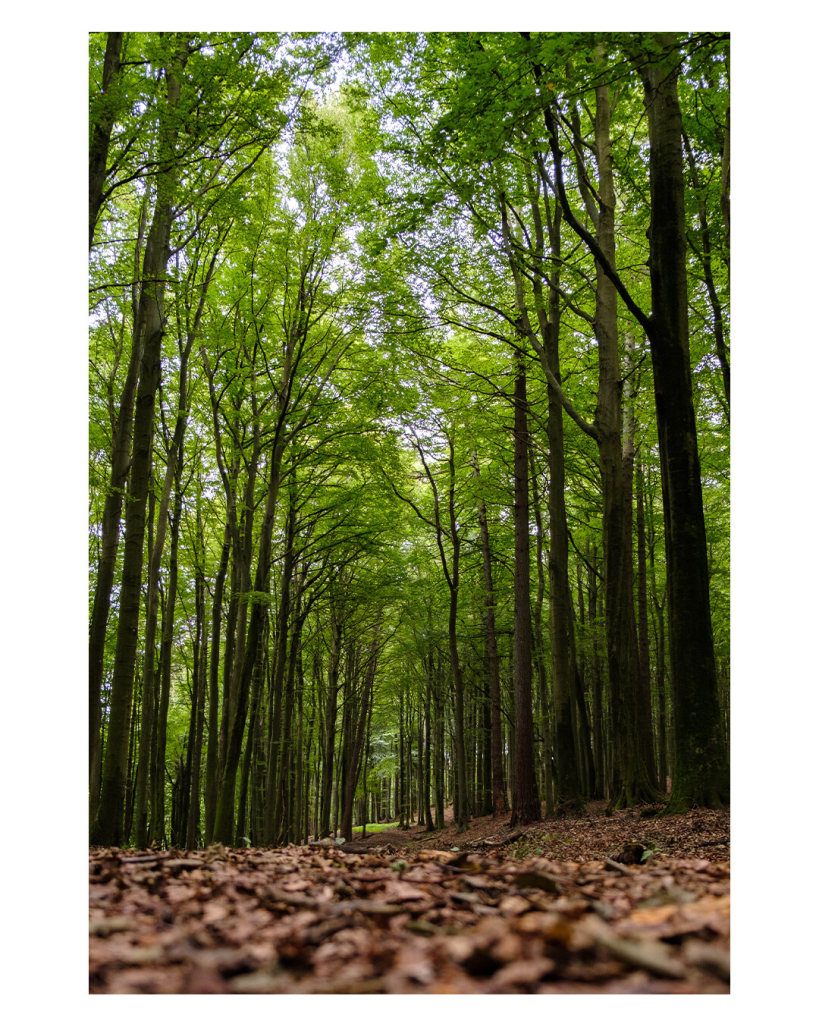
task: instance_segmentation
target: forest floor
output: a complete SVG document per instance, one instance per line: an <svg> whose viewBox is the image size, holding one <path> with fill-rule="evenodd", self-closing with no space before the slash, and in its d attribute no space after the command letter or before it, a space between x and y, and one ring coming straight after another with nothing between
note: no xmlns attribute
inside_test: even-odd
<svg viewBox="0 0 819 1024"><path fill-rule="evenodd" d="M468 830L389 829L343 845L331 840L279 849L227 849L217 844L202 851L137 852L94 847L90 855L90 993L326 993L588 993L725 994L729 993L730 812L694 810L683 816L642 817L640 808L604 815L604 801L587 804L586 814L555 816L520 830L509 828L509 817L473 819Z"/></svg>

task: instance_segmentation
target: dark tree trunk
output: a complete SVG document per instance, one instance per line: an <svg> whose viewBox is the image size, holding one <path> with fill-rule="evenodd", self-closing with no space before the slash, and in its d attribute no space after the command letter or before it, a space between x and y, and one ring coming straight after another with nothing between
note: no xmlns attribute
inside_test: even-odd
<svg viewBox="0 0 819 1024"><path fill-rule="evenodd" d="M651 686L647 588L646 536L645 525L643 472L638 458L636 475L637 543L637 592L638 614L638 641L640 684L644 704L647 709L651 720ZM660 771L659 778L661 792L665 793L665 777ZM656 776L658 769L652 765ZM653 724L651 730L653 739Z"/></svg>
<svg viewBox="0 0 819 1024"><path fill-rule="evenodd" d="M160 662L160 690L157 720L157 737L153 794L153 810L149 839L163 842L165 835L165 801L167 726L170 698L172 663L172 650L178 577L178 553L180 526L182 513L181 464L177 462L177 477L175 487L174 509L171 519L171 541L168 586L163 615Z"/></svg>
<svg viewBox="0 0 819 1024"><path fill-rule="evenodd" d="M600 663L600 645L598 639L598 619L597 606L598 596L597 549L595 545L591 551L589 566L588 586L589 590L588 619L592 635L592 707L593 755L596 768L596 789L590 794L594 797L605 797L607 788L604 755L603 679L603 674ZM586 546L586 553L589 558L589 544L587 539Z"/></svg>
<svg viewBox="0 0 819 1024"><path fill-rule="evenodd" d="M583 806L577 751L572 726L571 709L575 684L572 668L574 659L568 563L568 533L565 502L565 479L563 409L559 398L550 383L547 428L549 447L549 553L548 557L552 662L553 727L557 768L557 803L568 799L579 812ZM551 322L544 338L544 347L550 368L557 382L561 383L557 322Z"/></svg>
<svg viewBox="0 0 819 1024"><path fill-rule="evenodd" d="M330 614L330 626L331 634L328 671L327 690L324 712L324 730L325 740L322 760L321 779L321 795L318 838L326 838L330 832L331 798L336 730L339 664L341 653L341 624L338 617L340 609L331 605Z"/></svg>
<svg viewBox="0 0 819 1024"><path fill-rule="evenodd" d="M629 624L632 671L635 679L636 709L641 753L649 780L657 780L657 774L651 713L651 696L647 649L643 659L638 634L638 627L634 609L633 511L634 503L633 491L636 421L634 410L634 397L636 390L634 379L635 368L633 356L634 350L633 337L626 331L625 344L624 367L625 372L623 464L625 496L625 533L628 540L628 565L629 587L632 597L629 606ZM643 570L645 565L643 556Z"/></svg>
<svg viewBox="0 0 819 1024"><path fill-rule="evenodd" d="M277 823L275 819L277 796L281 791L281 752L283 704L283 686L287 663L291 586L294 562L295 509L291 490L291 501L287 521L284 560L282 572L279 613L277 621L278 639L272 698L273 702L271 727L267 761L267 779L265 795L264 844L270 846L274 842Z"/></svg>
<svg viewBox="0 0 819 1024"><path fill-rule="evenodd" d="M195 703L195 723L192 709L192 750L190 783L191 793L186 834L186 849L196 849L200 830L200 797L201 761L204 727L204 711L207 682L207 632L204 577L199 566L197 568L196 591L197 646L194 669ZM203 554L204 538L200 536L200 549Z"/></svg>
<svg viewBox="0 0 819 1024"><path fill-rule="evenodd" d="M247 638L236 700L236 712L232 723L219 790L214 828L214 841L230 846L234 835L234 807L236 778L240 761L252 678L265 619L266 606L258 596L252 604ZM281 444L275 446L270 469L265 509L260 531L258 562L253 589L257 596L268 593L271 554L271 539L276 510L281 472Z"/></svg>
<svg viewBox="0 0 819 1024"><path fill-rule="evenodd" d="M346 777L341 832L347 842L352 841L353 807L361 753L364 743L367 719L378 659L378 640L380 623L376 623L367 662L359 716L355 729L350 754L350 761Z"/></svg>
<svg viewBox="0 0 819 1024"><path fill-rule="evenodd" d="M218 737L219 733L218 724L219 703L218 688L222 609L223 597L231 546L230 524L226 524L220 561L215 580L212 614L208 698L208 717L207 722L208 742L206 760L206 775L204 799L205 807L205 847L212 843L218 785L218 756L219 750Z"/></svg>
<svg viewBox="0 0 819 1024"><path fill-rule="evenodd" d="M101 91L94 99L92 107L92 119L94 126L89 152L89 251L93 246L94 230L103 200L103 189L106 176L108 154L112 130L115 122L119 99L117 92L117 81L121 67L120 63L124 32L108 32L103 67Z"/></svg>
<svg viewBox="0 0 819 1024"><path fill-rule="evenodd" d="M530 461L530 477L532 484L532 505L536 526L536 561L538 580L533 616L534 636L533 655L538 678L538 691L540 703L540 728L542 732L542 769L546 807L546 813L550 814L554 808L552 758L552 723L550 712L548 682L542 621L545 592L545 579L543 549L544 529L543 525L538 484L538 475L533 446L530 445L529 457Z"/></svg>
<svg viewBox="0 0 819 1024"><path fill-rule="evenodd" d="M494 594L491 563L491 550L485 503L481 498L478 513L483 564L486 614L485 618L486 641L491 712L491 767L492 779L491 812L495 817L507 813L507 808L504 789L501 724L500 670L495 625ZM476 455L473 459L476 476L479 476L479 468Z"/></svg>
<svg viewBox="0 0 819 1024"><path fill-rule="evenodd" d="M434 733L435 759L435 829L443 829L445 824L444 814L445 808L444 729L444 699L443 690L444 684L442 658L440 652L436 649L436 667L434 696L435 706L435 720Z"/></svg>
<svg viewBox="0 0 819 1024"><path fill-rule="evenodd" d="M557 125L552 109L544 102L543 113L555 166L555 186L565 218L594 254L596 262L596 305L594 323L599 359L598 399L593 426L585 422L563 396L562 403L577 424L597 442L600 456L603 502L603 518L607 644L614 751L614 775L610 810L657 797L657 789L646 773L637 722L636 683L631 657L630 624L633 617L633 597L630 586L630 537L626 534L621 432L622 420L621 401L623 383L620 368L617 331L617 291L625 288L616 273L614 223L615 204L610 135L610 110L608 86L602 85L596 89L595 142L599 178L597 206L587 188L581 187L588 214L596 229L596 238L576 218L566 197ZM629 297L629 306L645 327L646 319ZM542 80L543 69L533 61L533 71L539 86Z"/></svg>
<svg viewBox="0 0 819 1024"><path fill-rule="evenodd" d="M683 137L693 184L697 197L701 249L698 253L702 266L704 279L714 320L714 339L716 351L720 366L725 396L725 404L726 418L730 424L730 369L725 341L724 322L722 307L718 297L713 273L711 237L707 214L706 204L695 159L687 135L683 131Z"/></svg>
<svg viewBox="0 0 819 1024"><path fill-rule="evenodd" d="M239 803L236 826L235 847L242 847L246 845L244 841L247 834L247 803L251 764L258 745L257 733L258 729L259 708L264 672L264 658L258 658L254 670L251 693L247 740L242 766L242 770L239 790ZM267 620L264 625L265 638L269 628Z"/></svg>
<svg viewBox="0 0 819 1024"><path fill-rule="evenodd" d="M145 336L137 393L124 542L124 553L116 654L111 696L111 717L99 808L91 829L91 842L102 845L120 845L123 838L123 818L125 787L126 738L130 716L137 649L144 550L145 511L152 461L155 398L159 382L162 338L164 333L164 285L173 215L172 203L176 177L174 148L179 125L165 126L166 138L161 156L161 171L157 177L157 199L143 266L143 283L135 334ZM187 50L183 43L166 69L169 109L178 105L180 93L179 75L187 59Z"/></svg>
<svg viewBox="0 0 819 1024"><path fill-rule="evenodd" d="M179 475L176 471L177 461L182 464L182 453L188 417L187 380L188 362L194 339L200 323L206 295L214 267L213 262L202 291L193 327L180 356L178 409L172 438L168 453L156 529L156 536L150 549L148 572L145 635L145 651L143 671L143 716L146 722L145 744L141 736L139 755L141 779L136 796L137 846L141 847L147 844L148 772L150 733L153 733L153 697L155 689L155 672L154 649L159 603L159 576L167 532L168 514L175 475L179 484ZM204 557L204 540L200 538L199 558ZM201 520L197 526L201 532ZM201 573L201 565L196 572Z"/></svg>
<svg viewBox="0 0 819 1024"><path fill-rule="evenodd" d="M111 470L101 526L100 552L89 633L89 690L90 708L89 729L90 809L89 820L93 823L99 804L102 764L100 741L100 694L103 676L106 633L119 546L122 505L130 467L134 404L144 344L144 331L140 329L139 302L135 299L133 305L132 347L116 420L112 427ZM146 224L148 190L146 190L140 218L135 256L135 279L140 276L140 252ZM158 256L152 251L158 237L153 233L149 237L150 254L146 249L145 260L153 265Z"/></svg>
<svg viewBox="0 0 819 1024"><path fill-rule="evenodd" d="M683 813L696 803L703 807L720 807L729 800L730 790L727 749L722 732L710 610L707 548L691 376L688 330L685 212L682 148L682 126L676 83L679 58L672 34L658 34L657 41L667 49L667 56L644 63L641 69L649 124L651 201L650 268L652 307L650 338L660 456L668 575L669 632L675 725L675 769L668 813Z"/></svg>
<svg viewBox="0 0 819 1024"><path fill-rule="evenodd" d="M286 845L292 828L293 794L294 783L293 762L292 722L295 691L296 668L299 660L303 619L301 611L301 584L298 582L294 614L294 620L289 651L285 690L285 699L283 720L284 724L281 748L281 766L279 784L276 791L276 803L274 811L275 832L277 845Z"/></svg>
<svg viewBox="0 0 819 1024"><path fill-rule="evenodd" d="M514 428L514 524L515 546L514 611L514 664L515 732L514 783L511 825L525 825L540 819L540 808L535 785L532 696L531 622L529 561L528 438L526 379L523 361L519 358L515 383Z"/></svg>
<svg viewBox="0 0 819 1024"><path fill-rule="evenodd" d="M422 804L424 812L426 829L430 831L434 828L431 806L431 713L433 657L430 654L430 672L427 679L426 698L424 704L424 715L423 728L426 736L424 763L423 786L423 795ZM370 713L372 716L372 705Z"/></svg>

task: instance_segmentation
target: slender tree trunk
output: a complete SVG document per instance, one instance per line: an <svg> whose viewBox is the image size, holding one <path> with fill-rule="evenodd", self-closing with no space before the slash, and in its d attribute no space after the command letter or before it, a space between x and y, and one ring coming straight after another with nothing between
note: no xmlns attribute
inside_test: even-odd
<svg viewBox="0 0 819 1024"><path fill-rule="evenodd" d="M514 524L515 546L514 611L514 664L515 732L514 783L511 825L524 825L541 819L535 783L533 719L532 721L530 569L529 549L528 454L528 433L526 379L523 361L519 358L515 383L514 428Z"/></svg>
<svg viewBox="0 0 819 1024"><path fill-rule="evenodd" d="M339 609L331 605L330 616L331 639L330 644L330 656L328 668L328 685L324 713L324 722L325 740L321 778L321 806L318 838L326 838L330 832L331 793L336 730L338 684L339 664L341 652L341 624L337 616Z"/></svg>
<svg viewBox="0 0 819 1024"><path fill-rule="evenodd" d="M575 684L572 668L574 659L571 619L571 596L568 571L568 535L565 501L565 480L563 407L550 384L547 429L549 445L549 553L548 557L552 662L552 685L555 750L557 769L557 801L570 800L578 811L583 807L578 757L572 726L571 709ZM543 342L550 367L557 381L561 383L557 323L551 323Z"/></svg>
<svg viewBox="0 0 819 1024"><path fill-rule="evenodd" d="M449 522L452 547L452 571L448 581L450 585L450 596L448 622L449 651L455 697L455 712L454 727L456 772L458 789L458 803L456 817L459 832L465 830L469 821L469 806L467 801L464 732L464 701L462 672L457 645L457 614L460 580L460 548L461 542L455 515L455 454L452 438L447 436L449 451ZM438 541L442 562L445 562L439 528ZM438 504L436 499L436 522L438 522Z"/></svg>
<svg viewBox="0 0 819 1024"><path fill-rule="evenodd" d="M106 633L118 553L123 498L130 468L134 404L144 344L144 323L139 316L139 301L135 299L133 305L132 345L128 367L120 398L119 410L112 431L111 470L101 526L100 552L89 633L89 729L90 807L89 820L93 823L99 804L102 764L100 741L100 694L103 676ZM140 215L134 265L135 279L140 277L140 255L148 214L147 188ZM153 266L159 256L154 251L158 235L150 233L144 261Z"/></svg>
<svg viewBox="0 0 819 1024"><path fill-rule="evenodd" d="M367 719L378 659L378 639L380 628L380 621L375 625L366 668L360 711L354 734L347 776L345 782L344 805L341 827L341 832L347 842L352 841L352 822L354 801L359 765L359 760L364 743Z"/></svg>
<svg viewBox="0 0 819 1024"><path fill-rule="evenodd" d="M138 637L144 544L145 510L152 463L154 408L160 373L161 345L164 329L164 281L169 253L170 233L174 215L172 206L176 174L174 148L179 125L165 126L166 139L161 157L162 170L157 177L158 195L143 266L143 283L136 334L145 336L137 394L125 530L124 553L116 654L112 684L109 741L103 773L101 797L96 819L92 822L91 841L102 845L120 845L123 837L123 822L127 725L130 717ZM169 109L178 105L180 93L179 75L187 59L186 45L179 40L177 53L166 69Z"/></svg>
<svg viewBox="0 0 819 1024"><path fill-rule="evenodd" d="M161 677L157 729L156 770L154 792L154 809L151 821L150 839L163 839L165 832L165 793L167 726L170 698L172 663L172 650L178 577L178 551L182 509L181 463L177 461L174 507L171 525L171 547L170 551L168 589L164 609L160 659Z"/></svg>
<svg viewBox="0 0 819 1024"><path fill-rule="evenodd" d="M484 576L485 602L485 624L491 712L491 758L492 780L491 813L495 816L506 814L508 809L505 798L503 775L501 720L500 674L495 625L494 596L491 562L491 551L485 503L481 498L478 511ZM476 454L473 460L476 477L480 475Z"/></svg>
<svg viewBox="0 0 819 1024"><path fill-rule="evenodd" d="M274 843L276 825L275 816L277 798L281 785L281 740L283 708L283 685L287 664L287 643L289 632L290 598L294 561L295 508L292 499L287 523L278 620L278 639L273 691L273 711L267 761L268 769L265 797L264 840L265 846Z"/></svg>
<svg viewBox="0 0 819 1024"><path fill-rule="evenodd" d="M552 723L550 712L547 670L542 621L545 592L545 579L543 549L544 530L541 510L537 468L534 455L534 448L530 445L529 455L530 463L530 477L532 485L532 510L534 514L536 526L536 562L538 581L533 618L534 633L533 637L534 643L533 651L538 680L538 691L540 702L540 727L543 735L542 750L542 766L547 814L553 811L552 732Z"/></svg>
<svg viewBox="0 0 819 1024"><path fill-rule="evenodd" d="M434 696L435 706L435 829L443 829L445 825L445 789L444 750L443 675L442 656L436 649L436 667Z"/></svg>
<svg viewBox="0 0 819 1024"><path fill-rule="evenodd" d="M298 582L294 613L294 621L289 652L285 691L284 724L281 747L281 767L279 784L276 791L276 805L274 809L274 822L278 845L285 845L289 840L289 833L292 827L293 791L293 766L292 722L295 691L295 679L301 641L302 618L301 613L301 586Z"/></svg>
<svg viewBox="0 0 819 1024"><path fill-rule="evenodd" d="M427 831L432 831L434 827L431 806L431 715L433 658L430 654L430 672L427 679L426 698L424 704L424 719L423 726L426 738L424 762L423 791L423 799L422 803L425 817L425 824ZM372 716L372 706L370 712Z"/></svg>
<svg viewBox="0 0 819 1024"><path fill-rule="evenodd" d="M651 716L651 703L650 680L647 653L644 660L641 655L637 623L634 610L633 531L633 487L636 425L634 409L634 346L633 337L626 331L624 365L626 380L624 404L623 464L625 495L625 532L627 537L629 589L632 594L629 609L629 623L632 670L635 680L637 724L640 737L640 749L649 780L657 780L657 771L654 753L654 740Z"/></svg>
<svg viewBox="0 0 819 1024"><path fill-rule="evenodd" d="M594 797L604 797L606 793L606 777L604 754L603 680L603 674L600 663L600 645L598 639L598 615L597 611L598 593L597 568L597 549L594 545L589 554L589 543L587 538L586 545L586 553L590 566L588 578L588 591L589 595L588 616L592 639L592 703L593 755L596 768L596 789L590 794Z"/></svg>
<svg viewBox="0 0 819 1024"><path fill-rule="evenodd" d="M234 846L241 847L246 846L244 839L247 833L247 803L251 764L257 747L257 736L260 699L264 674L264 658L258 658L255 665L252 683L248 727L247 741L242 764L242 770L240 782L239 801ZM268 631L268 623L266 620L263 629L266 637Z"/></svg>
<svg viewBox="0 0 819 1024"><path fill-rule="evenodd" d="M652 738L654 734L651 711L651 681L647 590L647 571L643 474L638 454L636 478L637 540L637 591L638 613L638 642L640 682L644 705L647 709ZM660 774L659 779L661 792L665 793L665 778ZM651 768L657 776L657 765L652 762Z"/></svg>
<svg viewBox="0 0 819 1024"><path fill-rule="evenodd" d="M218 737L219 733L218 722L219 703L218 686L222 609L225 582L231 546L230 526L226 523L220 561L215 580L212 614L208 698L208 718L207 722L208 742L206 760L206 775L204 801L205 805L205 847L212 843L218 784L218 754L219 750Z"/></svg>
<svg viewBox="0 0 819 1024"><path fill-rule="evenodd" d="M697 195L701 250L698 254L703 268L703 276L713 315L714 329L714 340L721 371L725 396L726 418L730 424L730 369L725 341L724 321L722 307L717 294L712 265L712 251L710 231L705 200L695 159L686 132L682 133L694 188Z"/></svg>
<svg viewBox="0 0 819 1024"><path fill-rule="evenodd" d="M136 796L137 846L141 848L147 844L148 766L151 737L148 733L153 733L153 697L155 689L155 673L154 650L159 601L159 578L167 531L168 513L175 476L179 477L176 471L177 461L182 462L182 452L188 416L188 393L187 374L189 357L195 335L199 325L206 295L214 267L212 262L201 296L193 328L181 353L178 408L174 430L168 454L156 528L156 536L150 549L148 576L143 675L143 716L146 722L145 744L140 737L139 759L141 779ZM200 537L200 557L204 557L204 540ZM197 505L198 531L201 532L199 505Z"/></svg>
<svg viewBox="0 0 819 1024"><path fill-rule="evenodd" d="M214 841L229 845L233 838L235 786L240 759L249 701L251 681L264 623L266 607L256 598L252 606L246 644L236 700L236 712L231 728L219 790L214 828ZM281 475L281 444L275 446L269 473L268 489L263 519L260 531L259 552L253 591L259 595L268 593L271 553L271 539L277 504L279 484Z"/></svg>
<svg viewBox="0 0 819 1024"><path fill-rule="evenodd" d="M186 836L186 849L196 849L200 830L201 811L200 804L201 761L204 727L204 714L207 683L207 631L204 578L201 574L201 567L198 567L196 584L196 609L198 644L198 655L195 660L194 683L196 691L195 708L196 706L195 726L192 730L193 749L191 763L191 797L188 816ZM204 538L200 536L201 550L204 546Z"/></svg>

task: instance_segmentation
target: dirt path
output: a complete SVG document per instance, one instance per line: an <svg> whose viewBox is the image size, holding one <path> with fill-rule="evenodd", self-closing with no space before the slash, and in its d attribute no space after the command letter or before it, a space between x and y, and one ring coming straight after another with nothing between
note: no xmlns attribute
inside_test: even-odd
<svg viewBox="0 0 819 1024"><path fill-rule="evenodd" d="M469 829L459 833L448 808L449 825L443 830L428 832L422 826L414 825L406 829L394 828L367 835L364 839L356 838L341 848L352 852L373 850L386 845L411 852L421 849L453 850L478 850L494 843L503 843L520 831L522 837L506 848L510 855L543 855L561 859L602 859L613 854L627 842L642 841L646 847L677 856L706 856L712 861L722 861L730 858L729 811L693 811L684 816L661 818L655 813L659 808L620 811L607 818L605 814L606 800L589 802L585 815L550 818L519 830L513 830L509 823L511 815L495 818L489 816L472 819ZM653 813L643 818L647 810Z"/></svg>

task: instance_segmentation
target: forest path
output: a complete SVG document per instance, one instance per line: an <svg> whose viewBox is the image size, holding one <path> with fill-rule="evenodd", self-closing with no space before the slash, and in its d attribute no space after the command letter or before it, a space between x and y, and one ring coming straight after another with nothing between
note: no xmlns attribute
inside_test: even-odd
<svg viewBox="0 0 819 1024"><path fill-rule="evenodd" d="M148 853L98 847L90 854L90 992L95 993L703 993L728 994L730 918L729 812L696 810L682 816L641 818L638 811L556 818L533 825L511 843L489 846L511 836L507 819L474 819L468 831L456 834L454 825L438 833L392 829L341 846L331 842L278 849L228 849L215 845L203 851Z"/></svg>

